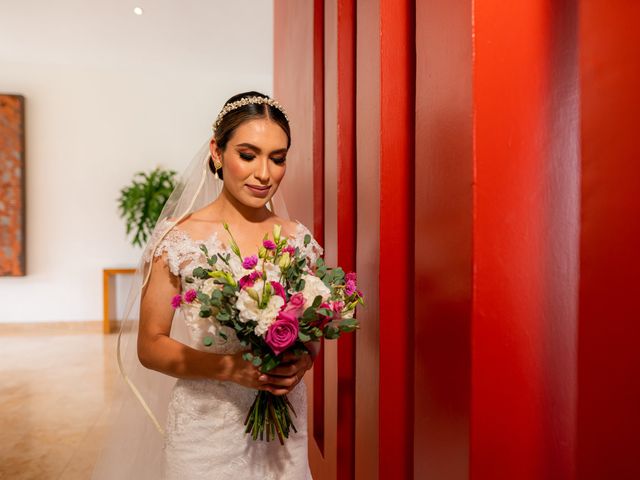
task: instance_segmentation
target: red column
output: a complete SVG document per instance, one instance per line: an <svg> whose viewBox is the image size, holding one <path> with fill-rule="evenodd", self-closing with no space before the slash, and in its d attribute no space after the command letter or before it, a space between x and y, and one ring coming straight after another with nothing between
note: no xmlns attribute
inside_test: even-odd
<svg viewBox="0 0 640 480"><path fill-rule="evenodd" d="M471 341L471 476L476 479L509 480L571 479L574 475L575 433L579 199L577 60L577 6L573 0L554 2L474 2L474 189L473 232L474 284Z"/></svg>
<svg viewBox="0 0 640 480"><path fill-rule="evenodd" d="M413 2L409 0L380 0L380 137L380 251L379 284L380 318L379 436L379 478L412 478L413 472L413 350L413 250L414 202L413 194L414 140L415 33L414 28L415 15Z"/></svg>
<svg viewBox="0 0 640 480"><path fill-rule="evenodd" d="M356 30L355 0L337 0L337 85L338 107L337 112L338 168L337 185L338 263L346 272L355 271L356 255L356 160L355 137L355 37ZM338 345L337 459L337 479L352 480L355 474L355 390L356 332L339 338Z"/></svg>
<svg viewBox="0 0 640 480"><path fill-rule="evenodd" d="M356 479L380 479L376 460L379 456L379 343L380 301L378 295L380 280L379 274L380 260L380 93L380 19L379 0L358 0L356 8L357 20L356 53L356 99L357 201L356 268L358 275L358 286L366 295L366 306L358 311L358 318L362 326L356 337L356 418L355 467Z"/></svg>
<svg viewBox="0 0 640 480"><path fill-rule="evenodd" d="M453 2L449 0L416 1L416 124L415 205L415 426L414 437L415 479L469 479L470 339L472 290L473 164L472 65L471 2Z"/></svg>
<svg viewBox="0 0 640 480"><path fill-rule="evenodd" d="M638 121L640 109L640 30L637 25L640 18L640 2L592 0L581 2L580 25L581 108L582 190L581 208L579 334L578 363L578 479L609 479L623 480L640 478L640 339L640 316L638 302L640 295L640 143L638 137Z"/></svg>

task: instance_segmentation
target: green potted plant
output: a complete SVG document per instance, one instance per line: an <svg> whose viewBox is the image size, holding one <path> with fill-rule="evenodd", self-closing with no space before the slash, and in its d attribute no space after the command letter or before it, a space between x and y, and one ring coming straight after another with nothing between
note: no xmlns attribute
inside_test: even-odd
<svg viewBox="0 0 640 480"><path fill-rule="evenodd" d="M176 172L158 167L149 172L137 172L134 176L132 183L122 189L118 202L120 216L126 220L126 235L134 232L132 244L142 247L146 242L150 235L168 198L176 186L175 181Z"/></svg>

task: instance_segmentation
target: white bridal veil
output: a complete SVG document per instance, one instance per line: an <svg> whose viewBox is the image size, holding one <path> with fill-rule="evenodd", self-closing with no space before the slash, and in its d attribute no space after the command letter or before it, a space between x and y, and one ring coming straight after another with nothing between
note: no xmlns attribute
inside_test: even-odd
<svg viewBox="0 0 640 480"><path fill-rule="evenodd" d="M93 472L93 479L123 480L128 479L157 479L161 477L163 433L170 392L176 379L144 367L140 364L137 354L137 339L141 291L148 280L154 251L169 230L188 215L214 201L222 190L223 183L209 168L209 138L200 148L179 179L178 184L165 205L137 266L118 336L116 359L120 373L119 385L107 419L107 431L105 442ZM186 326L178 308L173 319L171 337L185 344L189 344ZM288 213L280 191L278 189L267 206L282 218L288 219Z"/></svg>

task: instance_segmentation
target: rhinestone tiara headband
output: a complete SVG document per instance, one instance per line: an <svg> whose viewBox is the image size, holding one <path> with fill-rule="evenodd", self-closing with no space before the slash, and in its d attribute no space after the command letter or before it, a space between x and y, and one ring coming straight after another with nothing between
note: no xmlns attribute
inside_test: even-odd
<svg viewBox="0 0 640 480"><path fill-rule="evenodd" d="M277 101L270 98L255 96L245 97L225 105L218 115L213 125L213 132L217 129L221 121L225 114L242 106L250 104L268 104L280 110L283 113L288 123L289 119L285 110Z"/></svg>

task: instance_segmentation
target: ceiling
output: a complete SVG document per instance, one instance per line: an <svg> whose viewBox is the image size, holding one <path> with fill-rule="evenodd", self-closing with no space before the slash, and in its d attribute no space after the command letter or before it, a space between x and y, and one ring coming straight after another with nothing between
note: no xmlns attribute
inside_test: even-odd
<svg viewBox="0 0 640 480"><path fill-rule="evenodd" d="M142 0L138 1L114 0L0 0L0 62L17 62L58 64L111 69L205 72L221 72L241 75L271 72L273 57L273 0ZM145 13L140 16L134 14L133 7L141 7Z"/></svg>

